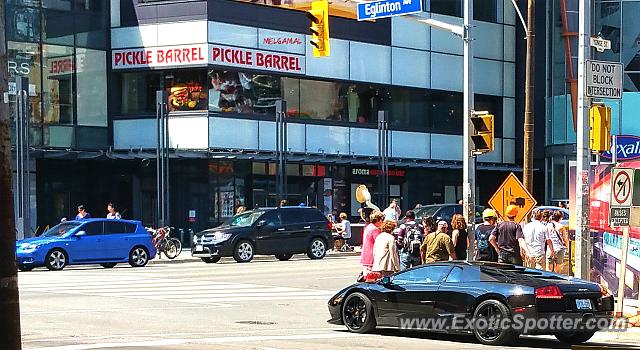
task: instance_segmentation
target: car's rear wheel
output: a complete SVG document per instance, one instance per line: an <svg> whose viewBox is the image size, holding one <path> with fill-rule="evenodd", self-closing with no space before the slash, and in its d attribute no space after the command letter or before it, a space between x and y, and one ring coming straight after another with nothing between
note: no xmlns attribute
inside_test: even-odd
<svg viewBox="0 0 640 350"><path fill-rule="evenodd" d="M215 257L202 257L201 260L206 263L216 263L220 261L221 257L217 256Z"/></svg>
<svg viewBox="0 0 640 350"><path fill-rule="evenodd" d="M253 244L246 240L242 240L237 243L235 247L233 256L236 262L240 263L244 263L249 262L253 259L255 250Z"/></svg>
<svg viewBox="0 0 640 350"><path fill-rule="evenodd" d="M307 253L308 257L313 260L317 259L321 259L325 256L326 252L326 246L327 248L326 242L322 239L318 237L312 239L309 246Z"/></svg>
<svg viewBox="0 0 640 350"><path fill-rule="evenodd" d="M63 269L68 263L68 258L66 254L63 250L59 249L52 249L47 255L45 259L45 265L49 270L54 271L59 271Z"/></svg>
<svg viewBox="0 0 640 350"><path fill-rule="evenodd" d="M116 263L104 263L100 264L102 267L107 268L112 268L116 266L118 264Z"/></svg>
<svg viewBox="0 0 640 350"><path fill-rule="evenodd" d="M593 337L596 331L585 331L587 332L564 333L559 333L554 335L560 342L571 345L578 344L586 342Z"/></svg>
<svg viewBox="0 0 640 350"><path fill-rule="evenodd" d="M282 261L286 261L292 258L293 254L287 253L283 253L281 254L276 254L275 256L278 260Z"/></svg>
<svg viewBox="0 0 640 350"><path fill-rule="evenodd" d="M351 294L345 299L342 311L342 316L343 322L350 332L359 333L366 333L372 330L376 327L376 322L374 317L372 304L369 298L361 293L358 292Z"/></svg>
<svg viewBox="0 0 640 350"><path fill-rule="evenodd" d="M129 255L129 264L133 267L143 267L148 263L149 259L149 254L146 248L139 246L137 246L132 249Z"/></svg>
<svg viewBox="0 0 640 350"><path fill-rule="evenodd" d="M30 271L34 269L34 266L19 265L17 266L18 270L23 271L25 272Z"/></svg>
<svg viewBox="0 0 640 350"><path fill-rule="evenodd" d="M501 328L502 320L510 316L509 310L506 305L499 301L491 299L481 302L476 308L474 312L474 327L473 332L475 336L482 344L489 345L504 345L514 342L517 337L517 333L512 329L508 329Z"/></svg>

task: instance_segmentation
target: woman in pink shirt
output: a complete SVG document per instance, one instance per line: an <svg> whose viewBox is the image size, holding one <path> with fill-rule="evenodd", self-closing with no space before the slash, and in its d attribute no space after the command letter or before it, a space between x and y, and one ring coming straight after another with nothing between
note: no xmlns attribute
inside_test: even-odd
<svg viewBox="0 0 640 350"><path fill-rule="evenodd" d="M384 214L378 210L374 210L370 215L370 223L365 228L363 232L362 247L360 261L363 276L367 276L370 272L374 261L373 254L373 249L375 240L380 231L379 227L384 219Z"/></svg>

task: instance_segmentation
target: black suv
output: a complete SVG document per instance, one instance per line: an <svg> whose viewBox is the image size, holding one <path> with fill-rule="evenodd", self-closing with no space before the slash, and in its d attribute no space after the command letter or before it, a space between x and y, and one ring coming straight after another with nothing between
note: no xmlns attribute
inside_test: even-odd
<svg viewBox="0 0 640 350"><path fill-rule="evenodd" d="M289 260L294 254L305 253L312 259L322 259L325 255L332 238L328 221L318 209L307 207L283 207L279 208L264 208L248 211L233 217L218 227L205 230L194 235L191 252L192 256L201 258L205 263L216 263L224 256L233 256L237 262L250 262L256 254L267 255L273 254L278 259L284 261Z"/></svg>

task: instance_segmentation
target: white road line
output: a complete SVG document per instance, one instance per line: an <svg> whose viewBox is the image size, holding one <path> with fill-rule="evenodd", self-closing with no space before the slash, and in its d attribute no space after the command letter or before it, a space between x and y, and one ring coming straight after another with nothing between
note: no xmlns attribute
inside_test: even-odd
<svg viewBox="0 0 640 350"><path fill-rule="evenodd" d="M187 339L165 339L146 341L140 341L113 343L83 344L30 348L36 350L85 350L132 347L153 347L173 345L198 344L215 344L236 343L274 341L299 340L331 339L342 338L365 337L369 335L333 332L333 333L304 334L294 335L238 336L211 338Z"/></svg>
<svg viewBox="0 0 640 350"><path fill-rule="evenodd" d="M45 311L39 311L21 312L21 316L36 315L54 315L63 314L86 313L109 313L123 311L158 311L162 309L161 307L155 308L146 307L148 308L135 307L137 308L120 308L98 309L81 309L71 310ZM236 305L224 304L206 304L208 305L196 306L172 306L170 310L189 309L202 309L225 308L232 307Z"/></svg>

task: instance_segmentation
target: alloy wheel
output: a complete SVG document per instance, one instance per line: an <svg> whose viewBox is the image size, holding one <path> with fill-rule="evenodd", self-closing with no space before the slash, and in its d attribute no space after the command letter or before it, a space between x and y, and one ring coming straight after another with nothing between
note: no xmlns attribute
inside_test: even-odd
<svg viewBox="0 0 640 350"><path fill-rule="evenodd" d="M238 254L241 259L241 260L246 261L250 260L252 258L253 254L253 248L250 243L246 242L242 242L238 247Z"/></svg>
<svg viewBox="0 0 640 350"><path fill-rule="evenodd" d="M319 258L323 256L325 252L325 247L324 243L321 240L317 239L319 240L315 240L312 244L311 250L314 257Z"/></svg>
<svg viewBox="0 0 640 350"><path fill-rule="evenodd" d="M53 267L54 269L59 270L65 267L66 265L66 257L64 253L58 250L54 250L56 251L51 252L49 256L49 265Z"/></svg>
<svg viewBox="0 0 640 350"><path fill-rule="evenodd" d="M148 257L146 251L142 248L138 247L132 252L132 260L136 266L143 266L147 263Z"/></svg>
<svg viewBox="0 0 640 350"><path fill-rule="evenodd" d="M367 309L365 301L358 297L354 297L349 299L347 303L344 307L344 312L343 310L345 324L352 330L358 330L363 327L367 317Z"/></svg>
<svg viewBox="0 0 640 350"><path fill-rule="evenodd" d="M497 339L500 335L502 331L499 326L500 321L503 317L501 310L495 305L488 304L484 306L478 311L477 316L476 323L476 327L481 326L477 331L477 335L487 341L491 341Z"/></svg>

